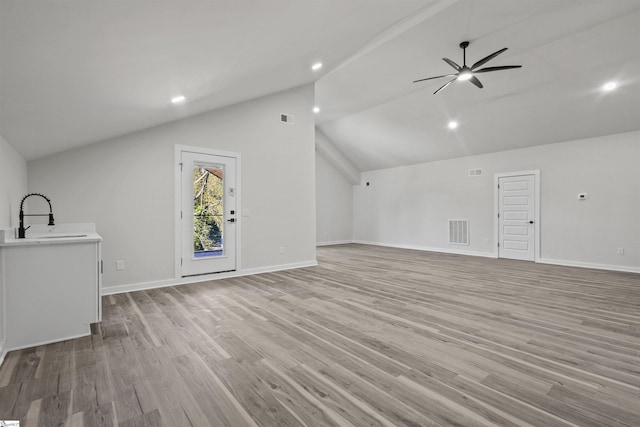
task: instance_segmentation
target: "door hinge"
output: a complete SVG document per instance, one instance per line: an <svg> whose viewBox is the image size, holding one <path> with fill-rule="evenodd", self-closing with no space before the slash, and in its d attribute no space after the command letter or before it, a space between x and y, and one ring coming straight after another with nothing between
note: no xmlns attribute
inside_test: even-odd
<svg viewBox="0 0 640 427"><path fill-rule="evenodd" d="M183 264L183 259L182 257L180 261L182 267Z"/></svg>
<svg viewBox="0 0 640 427"><path fill-rule="evenodd" d="M499 190L500 186L498 183L498 188Z"/></svg>
<svg viewBox="0 0 640 427"><path fill-rule="evenodd" d="M182 172L183 168L183 163L181 162L179 163L181 172Z"/></svg>
<svg viewBox="0 0 640 427"><path fill-rule="evenodd" d="M500 214L498 212L497 217L500 218Z"/></svg>
<svg viewBox="0 0 640 427"><path fill-rule="evenodd" d="M181 211L181 220L183 217L183 211Z"/></svg>
<svg viewBox="0 0 640 427"><path fill-rule="evenodd" d="M499 247L500 246L499 241L497 245Z"/></svg>

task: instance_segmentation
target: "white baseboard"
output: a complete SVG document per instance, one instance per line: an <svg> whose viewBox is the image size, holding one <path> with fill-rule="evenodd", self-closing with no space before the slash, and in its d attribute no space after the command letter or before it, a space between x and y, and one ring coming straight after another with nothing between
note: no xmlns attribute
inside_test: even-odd
<svg viewBox="0 0 640 427"><path fill-rule="evenodd" d="M412 245L388 243L367 241L355 240L351 243L370 245L405 249L425 251L443 253L463 255L493 258L497 256L492 252L479 252L460 249L432 247Z"/></svg>
<svg viewBox="0 0 640 427"><path fill-rule="evenodd" d="M338 245L345 244L349 244L354 242L351 240L339 240L337 241L330 241L316 242L316 247L323 246Z"/></svg>
<svg viewBox="0 0 640 427"><path fill-rule="evenodd" d="M7 353L5 346L5 342L3 341L4 342L0 342L0 365L1 367L4 360Z"/></svg>
<svg viewBox="0 0 640 427"><path fill-rule="evenodd" d="M301 268L317 266L318 264L316 260L306 261L297 263L293 263L280 265L261 267L249 269L245 269L240 272L235 276L243 276L264 273L279 271Z"/></svg>
<svg viewBox="0 0 640 427"><path fill-rule="evenodd" d="M317 266L317 260L312 260L303 262L268 266L221 273L180 278L121 285L109 287L103 287L101 294L103 296L150 289L194 283L229 278L293 269L315 266Z"/></svg>
<svg viewBox="0 0 640 427"><path fill-rule="evenodd" d="M537 262L545 264L585 268L625 272L636 273L640 273L640 267L628 266L611 265L607 264L601 264L577 261L560 260L544 258L540 258Z"/></svg>
<svg viewBox="0 0 640 427"><path fill-rule="evenodd" d="M101 296L117 294L142 290L172 286L178 284L176 280L172 279L165 279L167 280L162 280L136 283L106 287L102 286L101 292Z"/></svg>

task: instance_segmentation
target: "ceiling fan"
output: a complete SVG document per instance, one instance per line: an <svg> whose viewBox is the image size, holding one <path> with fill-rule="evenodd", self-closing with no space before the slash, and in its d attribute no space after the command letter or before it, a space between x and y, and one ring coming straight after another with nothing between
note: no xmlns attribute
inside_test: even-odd
<svg viewBox="0 0 640 427"><path fill-rule="evenodd" d="M474 63L470 68L466 64L466 49L470 43L469 41L462 41L459 46L463 51L463 66L460 66L453 61L447 58L442 58L445 62L455 69L458 73L449 74L416 80L415 79L414 83L445 77L454 77L434 92L434 95L445 88L454 81L457 80L463 81L467 80L469 81L479 88L483 88L482 84L474 74L518 68L523 67L520 65L498 66L476 69L507 50L506 47L495 52Z"/></svg>

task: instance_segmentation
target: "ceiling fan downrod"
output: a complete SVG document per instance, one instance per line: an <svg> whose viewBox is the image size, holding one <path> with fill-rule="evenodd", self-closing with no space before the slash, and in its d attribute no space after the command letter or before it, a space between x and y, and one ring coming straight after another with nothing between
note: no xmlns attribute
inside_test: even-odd
<svg viewBox="0 0 640 427"><path fill-rule="evenodd" d="M463 48L463 67L466 67L466 48L469 46L470 42L468 41L464 41L459 44L459 45L462 50Z"/></svg>

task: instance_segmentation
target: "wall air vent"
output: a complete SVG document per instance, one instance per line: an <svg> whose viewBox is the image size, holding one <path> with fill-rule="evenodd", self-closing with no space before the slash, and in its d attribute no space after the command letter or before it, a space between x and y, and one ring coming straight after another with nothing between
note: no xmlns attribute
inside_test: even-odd
<svg viewBox="0 0 640 427"><path fill-rule="evenodd" d="M284 123L291 124L295 124L295 116L286 114L281 114L280 117L280 121Z"/></svg>
<svg viewBox="0 0 640 427"><path fill-rule="evenodd" d="M482 169L469 169L468 174L468 176L478 176L482 175Z"/></svg>
<svg viewBox="0 0 640 427"><path fill-rule="evenodd" d="M464 219L465 220L453 220L449 219L449 243L452 244L465 245L469 245L469 227L468 220Z"/></svg>

